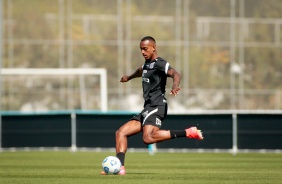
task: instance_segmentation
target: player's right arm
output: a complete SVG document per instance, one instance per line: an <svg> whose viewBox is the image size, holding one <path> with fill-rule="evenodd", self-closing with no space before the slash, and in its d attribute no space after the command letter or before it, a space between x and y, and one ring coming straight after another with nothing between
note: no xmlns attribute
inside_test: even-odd
<svg viewBox="0 0 282 184"><path fill-rule="evenodd" d="M137 68L135 72L132 74L128 76L127 75L123 76L122 77L120 80L120 82L127 82L132 79L135 78L143 76L142 75L143 70L142 67L138 67L140 68Z"/></svg>

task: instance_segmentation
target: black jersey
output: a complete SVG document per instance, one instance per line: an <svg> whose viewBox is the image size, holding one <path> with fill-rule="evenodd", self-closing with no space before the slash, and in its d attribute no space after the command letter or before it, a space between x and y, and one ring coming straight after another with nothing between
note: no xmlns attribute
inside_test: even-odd
<svg viewBox="0 0 282 184"><path fill-rule="evenodd" d="M151 106L158 105L165 105L166 103L165 94L165 90L167 78L167 71L171 68L168 62L163 59L159 57L158 58L152 61L146 61L143 66L142 69L143 69L142 78L143 96L145 101L145 105L150 104Z"/></svg>

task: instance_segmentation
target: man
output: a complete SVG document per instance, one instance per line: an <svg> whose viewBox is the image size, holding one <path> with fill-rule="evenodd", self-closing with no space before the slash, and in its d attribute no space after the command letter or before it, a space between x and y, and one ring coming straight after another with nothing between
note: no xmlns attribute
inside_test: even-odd
<svg viewBox="0 0 282 184"><path fill-rule="evenodd" d="M180 82L180 74L170 66L168 62L158 56L156 48L156 42L154 38L150 36L146 36L141 40L140 45L141 52L146 61L143 66L138 68L133 74L128 76L126 75L121 78L119 82L127 82L133 78L142 77L142 82L144 102L144 109L116 131L116 155L120 160L123 166L118 174L122 175L126 174L124 165L125 155L127 148L127 140L129 136L134 135L143 131L143 140L145 144L151 144L175 138L182 137L192 138L202 140L203 138L201 131L194 127L183 130L160 130L163 121L167 114L167 102L165 96L165 89L167 77L173 78L173 85L170 94L176 96L180 90L179 86ZM102 176L106 172L101 172Z"/></svg>

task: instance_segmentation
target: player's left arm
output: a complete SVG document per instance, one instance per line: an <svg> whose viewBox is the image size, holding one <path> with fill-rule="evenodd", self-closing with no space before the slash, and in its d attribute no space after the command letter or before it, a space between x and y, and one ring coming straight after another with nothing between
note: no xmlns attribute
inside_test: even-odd
<svg viewBox="0 0 282 184"><path fill-rule="evenodd" d="M179 86L181 77L180 75L175 69L171 68L167 71L167 76L171 77L172 79L173 77L173 84L170 94L176 96L180 90Z"/></svg>

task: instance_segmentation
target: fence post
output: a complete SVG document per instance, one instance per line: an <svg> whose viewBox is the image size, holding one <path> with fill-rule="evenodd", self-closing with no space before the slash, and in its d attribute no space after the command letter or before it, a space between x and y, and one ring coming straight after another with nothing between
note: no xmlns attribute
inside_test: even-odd
<svg viewBox="0 0 282 184"><path fill-rule="evenodd" d="M77 131L76 128L76 116L75 112L72 112L71 115L71 151L75 152L77 151L76 138Z"/></svg>
<svg viewBox="0 0 282 184"><path fill-rule="evenodd" d="M232 150L233 155L236 155L238 151L237 140L238 133L237 130L238 132L237 127L237 115L238 114L234 113L232 115L232 139L233 143Z"/></svg>

